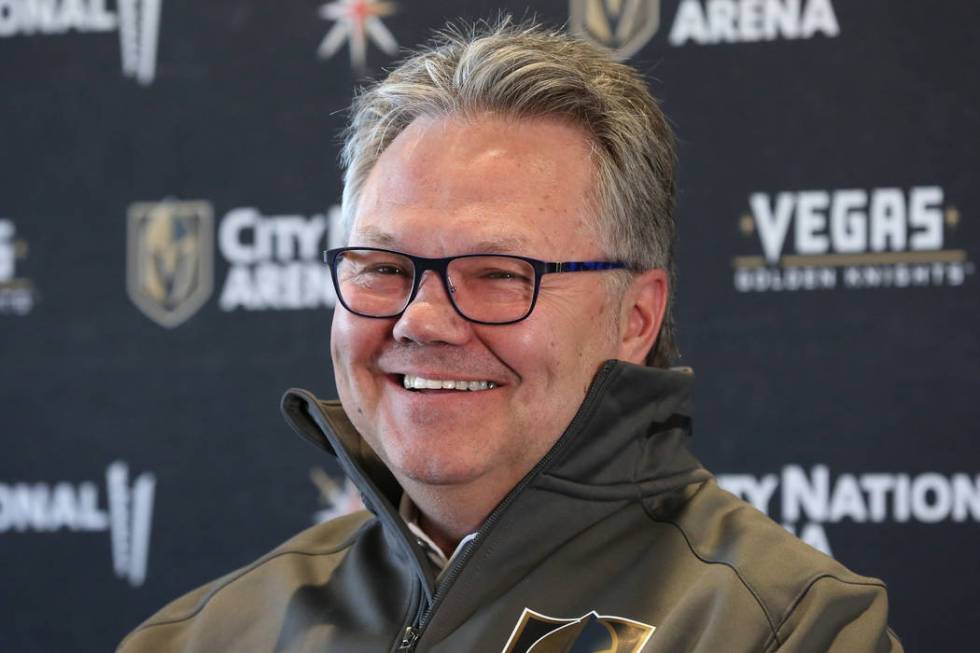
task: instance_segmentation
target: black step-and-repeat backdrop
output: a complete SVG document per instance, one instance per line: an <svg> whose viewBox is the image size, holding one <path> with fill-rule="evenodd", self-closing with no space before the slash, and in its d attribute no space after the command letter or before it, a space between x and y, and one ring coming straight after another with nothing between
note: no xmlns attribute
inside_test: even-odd
<svg viewBox="0 0 980 653"><path fill-rule="evenodd" d="M318 252L338 239L338 135L353 90L450 18L494 17L500 9L570 27L644 70L675 126L680 142L678 340L700 379L695 450L723 483L805 540L859 571L889 583L893 624L911 651L974 651L980 572L980 348L978 344L980 231L980 87L975 40L980 14L977 3L901 0L544 0L530 3L339 0L179 2L175 0L0 0L0 579L0 651L104 651L164 602L259 555L313 522L350 509L357 500L333 463L294 437L278 416L278 396L293 384L334 396L327 337L336 299Z"/></svg>

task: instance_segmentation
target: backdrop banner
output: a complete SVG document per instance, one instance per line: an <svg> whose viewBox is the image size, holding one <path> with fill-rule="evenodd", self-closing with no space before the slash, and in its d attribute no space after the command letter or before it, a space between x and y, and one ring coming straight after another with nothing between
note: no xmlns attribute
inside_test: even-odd
<svg viewBox="0 0 980 653"><path fill-rule="evenodd" d="M974 651L980 522L980 285L975 268L980 255L980 93L975 40L980 4L902 0L541 0L531 3L382 0L213 0L0 0L0 443L0 651L106 651L168 600L253 560L310 524L356 508L357 495L332 461L295 437L279 416L278 397L292 385L335 398L328 332L337 299L319 252L340 242L338 140L353 92L452 19L495 18L501 11L569 28L641 69L677 130L680 164L677 318L682 359L699 377L694 450L724 485L813 546L889 585L892 624L910 651Z"/></svg>

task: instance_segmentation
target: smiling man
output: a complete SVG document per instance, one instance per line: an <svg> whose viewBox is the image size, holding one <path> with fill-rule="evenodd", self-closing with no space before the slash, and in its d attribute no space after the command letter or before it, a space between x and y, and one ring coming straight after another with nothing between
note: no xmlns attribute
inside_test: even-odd
<svg viewBox="0 0 980 653"><path fill-rule="evenodd" d="M285 394L282 410L298 433L335 456L360 489L369 509L304 532L253 564L181 598L137 629L121 644L122 651L409 651L539 653L782 651L900 651L900 644L887 628L887 599L881 582L856 575L792 537L760 513L721 490L685 448L690 427L692 374L667 368L675 354L670 326L674 177L673 140L665 119L636 71L563 34L505 23L467 34L447 33L357 98L346 143L344 209L349 227L349 245L325 253L341 305L334 314L331 348L340 402L320 401L301 389Z"/></svg>
<svg viewBox="0 0 980 653"><path fill-rule="evenodd" d="M470 113L417 118L385 148L365 182L354 217L349 242L432 258L463 256L449 261L444 273L421 270L405 255L369 250L347 250L335 258L339 295L349 310L336 313L331 341L338 391L354 425L420 508L421 528L446 551L466 534L476 531L497 504L546 453L570 423L601 364L610 358L642 363L655 338L666 305L667 281L662 268L633 273L629 291L610 292L613 272L589 271L537 275L532 263L511 256L534 256L547 261L606 261L591 199L593 171L589 141L579 128L555 117L515 117L487 109ZM380 314L393 316L368 320L372 306L359 311L356 302L373 302L376 291L391 300Z"/></svg>

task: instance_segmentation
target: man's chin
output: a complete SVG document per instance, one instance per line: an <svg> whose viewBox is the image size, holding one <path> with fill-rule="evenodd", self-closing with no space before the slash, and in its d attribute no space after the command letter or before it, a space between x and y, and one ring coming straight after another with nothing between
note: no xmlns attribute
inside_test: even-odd
<svg viewBox="0 0 980 653"><path fill-rule="evenodd" d="M396 466L400 480L428 486L439 487L463 486L478 481L485 473L485 469L455 461L429 460L413 460L404 464Z"/></svg>
<svg viewBox="0 0 980 653"><path fill-rule="evenodd" d="M493 448L485 445L495 441L493 435L496 431L485 419L482 424L484 437L475 442L472 434L480 432L480 425L467 419L458 419L454 421L439 420L424 424L401 421L396 428L383 429L381 436L384 462L401 480L434 486L465 485L476 481L488 473L490 464L496 459Z"/></svg>

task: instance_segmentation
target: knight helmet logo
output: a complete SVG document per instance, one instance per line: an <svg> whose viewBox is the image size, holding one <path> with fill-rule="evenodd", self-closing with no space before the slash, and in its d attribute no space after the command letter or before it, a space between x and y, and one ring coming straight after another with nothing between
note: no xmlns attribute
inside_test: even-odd
<svg viewBox="0 0 980 653"><path fill-rule="evenodd" d="M628 59L643 47L657 32L660 22L660 0L570 0L570 28L576 35L610 50L615 58L622 60Z"/></svg>
<svg viewBox="0 0 980 653"><path fill-rule="evenodd" d="M562 619L550 617L525 608L502 653L638 653L649 640L655 630L654 626L621 617L600 615L593 611L577 619Z"/></svg>
<svg viewBox="0 0 980 653"><path fill-rule="evenodd" d="M211 205L203 201L168 201L152 203L136 203L130 207L128 215L127 291L134 304L146 315L163 327L174 328L192 316L209 299L213 286L213 226Z"/></svg>

